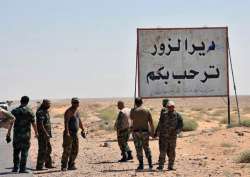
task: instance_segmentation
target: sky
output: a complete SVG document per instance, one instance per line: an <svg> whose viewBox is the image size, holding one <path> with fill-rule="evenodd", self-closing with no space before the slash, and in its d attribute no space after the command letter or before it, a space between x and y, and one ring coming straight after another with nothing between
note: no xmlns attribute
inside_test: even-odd
<svg viewBox="0 0 250 177"><path fill-rule="evenodd" d="M112 0L99 1L95 0L88 1L84 0L12 0L6 1L0 0L0 74L1 78L0 99L17 99L24 95L29 95L32 99L49 98L69 98L75 96L82 98L117 97L133 97L134 91L136 48L136 28L175 27L199 27L228 26L230 48L234 70L237 90L240 95L250 94L250 83L248 79L248 73L250 65L249 53L250 47L250 1L220 0L199 1L189 0L177 0L173 1L165 0L128 0L124 1ZM231 82L230 89L233 94L233 86Z"/></svg>

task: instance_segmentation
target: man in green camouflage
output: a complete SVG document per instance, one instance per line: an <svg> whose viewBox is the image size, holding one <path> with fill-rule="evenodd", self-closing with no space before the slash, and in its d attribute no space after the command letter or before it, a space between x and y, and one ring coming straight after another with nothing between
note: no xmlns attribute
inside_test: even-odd
<svg viewBox="0 0 250 177"><path fill-rule="evenodd" d="M131 150L130 149L128 145L128 142L130 134L130 127L131 123L130 118L130 109L127 108L126 109L123 101L118 101L117 106L120 111L119 112L114 126L117 132L117 136L118 144L120 148L122 157L119 161L120 162L125 162L133 159Z"/></svg>
<svg viewBox="0 0 250 177"><path fill-rule="evenodd" d="M149 168L149 169L153 169L151 151L149 145L149 136L153 136L154 134L154 127L152 117L150 111L143 106L143 102L141 98L136 98L135 101L135 108L132 109L131 112L130 116L133 122L133 137L136 150L137 156L139 163L137 170L142 170L144 169L143 158L143 149L148 160ZM149 128L150 125L150 130Z"/></svg>
<svg viewBox="0 0 250 177"><path fill-rule="evenodd" d="M80 118L80 114L78 109L79 105L79 99L77 98L72 98L71 102L72 106L66 110L65 114L64 115L64 122L65 128L63 136L63 152L61 162L61 170L66 172L67 168L67 164L68 166L68 170L76 170L75 161L76 158L78 153L79 147L78 135L77 135L79 127L82 129L82 135L84 138L84 129Z"/></svg>
<svg viewBox="0 0 250 177"><path fill-rule="evenodd" d="M17 172L19 168L19 173L29 173L26 169L26 164L28 155L29 147L30 149L31 128L31 124L34 130L36 138L38 135L35 122L34 114L31 109L27 106L29 102L29 97L25 96L23 96L20 101L21 105L13 110L12 109L12 114L14 115L16 119L14 123L13 145L13 160L14 166L12 172ZM9 136L10 138L11 127L12 129L13 124L11 124L10 130L8 133L7 137ZM19 157L19 156L21 153L21 161Z"/></svg>
<svg viewBox="0 0 250 177"><path fill-rule="evenodd" d="M169 101L170 100L166 98L162 100L162 108L160 114L160 118L164 112L168 111L167 106L167 105ZM156 133L158 132L159 124L158 125L156 128L154 137L157 137L157 134Z"/></svg>
<svg viewBox="0 0 250 177"><path fill-rule="evenodd" d="M38 152L37 161L36 170L43 170L44 163L46 168L55 168L52 166L52 162L51 155L52 149L50 141L50 138L52 138L51 128L50 115L48 110L49 110L51 104L49 100L45 99L44 99L41 105L38 109L36 113L36 119L38 134Z"/></svg>
<svg viewBox="0 0 250 177"><path fill-rule="evenodd" d="M176 113L174 103L173 101L169 101L167 105L168 111L166 111L162 113L159 121L158 126L157 132L155 132L155 136L159 135L159 147L160 151L159 160L159 166L156 168L159 170L163 170L164 165L165 161L166 155L168 156L168 170L173 170L174 168L173 167L175 159L176 153L175 151L176 147L177 134L182 130L183 126L183 121L181 116L177 111Z"/></svg>

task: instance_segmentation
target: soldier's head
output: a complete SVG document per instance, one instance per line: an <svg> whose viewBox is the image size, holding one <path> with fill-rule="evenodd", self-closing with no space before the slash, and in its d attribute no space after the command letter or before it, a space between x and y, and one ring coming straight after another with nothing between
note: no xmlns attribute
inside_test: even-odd
<svg viewBox="0 0 250 177"><path fill-rule="evenodd" d="M117 106L119 110L122 110L125 106L124 107L124 102L122 101L118 101Z"/></svg>
<svg viewBox="0 0 250 177"><path fill-rule="evenodd" d="M169 101L169 99L165 98L162 100L162 105L163 107L167 107L167 105Z"/></svg>
<svg viewBox="0 0 250 177"><path fill-rule="evenodd" d="M135 98L135 105L138 107L140 107L143 103L142 99L140 97L136 97L138 98Z"/></svg>
<svg viewBox="0 0 250 177"><path fill-rule="evenodd" d="M167 107L169 112L173 112L175 109L175 105L173 101L169 101L167 105Z"/></svg>
<svg viewBox="0 0 250 177"><path fill-rule="evenodd" d="M20 101L21 105L26 106L29 102L29 97L27 96L22 96Z"/></svg>
<svg viewBox="0 0 250 177"><path fill-rule="evenodd" d="M41 105L42 108L48 110L50 108L51 104L50 100L46 99L44 99Z"/></svg>
<svg viewBox="0 0 250 177"><path fill-rule="evenodd" d="M72 107L76 109L77 108L79 107L79 99L77 97L73 97L71 100Z"/></svg>

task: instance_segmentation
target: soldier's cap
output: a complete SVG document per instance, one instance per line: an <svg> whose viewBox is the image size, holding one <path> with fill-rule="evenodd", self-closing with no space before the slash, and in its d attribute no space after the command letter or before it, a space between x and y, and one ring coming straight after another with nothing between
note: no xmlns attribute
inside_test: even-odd
<svg viewBox="0 0 250 177"><path fill-rule="evenodd" d="M172 101L169 101L167 104L168 107L174 107L175 105L176 104Z"/></svg>
<svg viewBox="0 0 250 177"><path fill-rule="evenodd" d="M74 96L71 100L71 103L79 103L79 98L75 97Z"/></svg>
<svg viewBox="0 0 250 177"><path fill-rule="evenodd" d="M166 98L165 97L162 101L163 104L167 104L169 101L170 100Z"/></svg>

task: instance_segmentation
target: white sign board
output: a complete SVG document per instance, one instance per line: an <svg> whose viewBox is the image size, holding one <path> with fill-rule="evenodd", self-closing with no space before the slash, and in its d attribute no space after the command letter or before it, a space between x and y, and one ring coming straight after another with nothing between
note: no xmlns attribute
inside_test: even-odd
<svg viewBox="0 0 250 177"><path fill-rule="evenodd" d="M227 54L228 50L227 45L227 27L216 27L214 28L184 28L150 29L137 29L137 36L138 39L137 44L138 76L138 82L139 96L143 98L172 97L184 97L207 96L228 96L228 63Z"/></svg>

